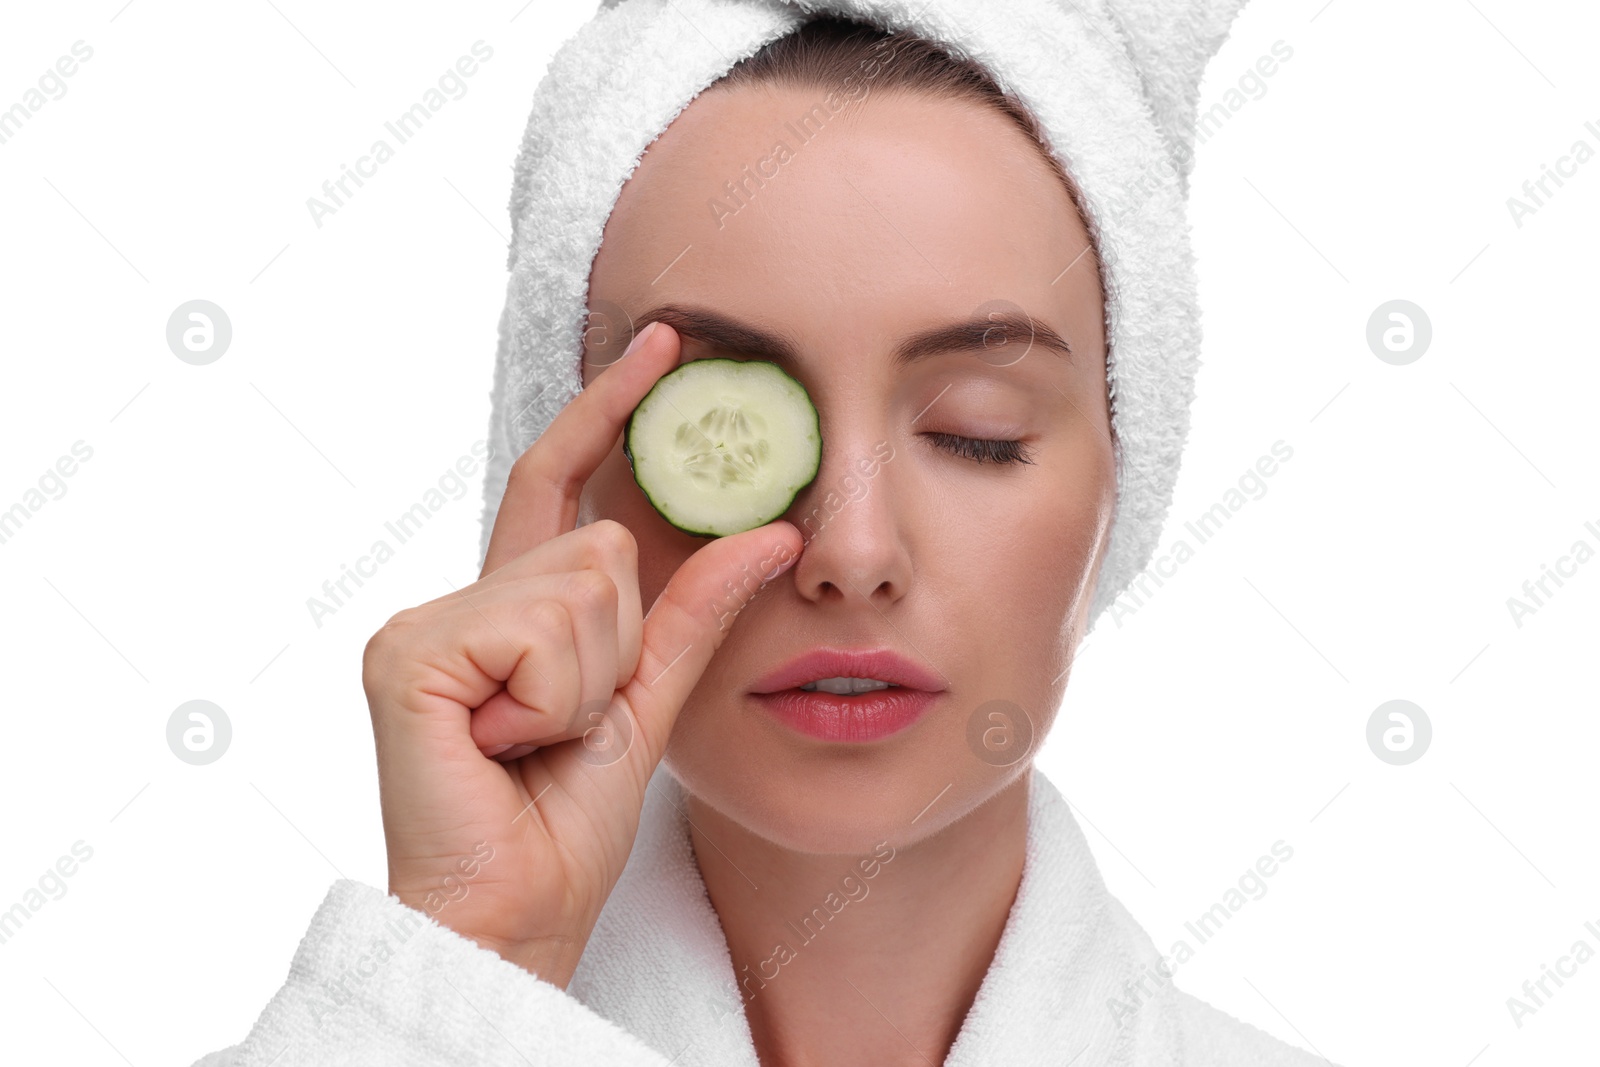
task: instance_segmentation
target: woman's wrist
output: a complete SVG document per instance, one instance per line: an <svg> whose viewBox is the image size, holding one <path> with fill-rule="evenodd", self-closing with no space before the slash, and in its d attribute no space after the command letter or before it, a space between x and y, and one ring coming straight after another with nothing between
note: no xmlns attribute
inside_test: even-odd
<svg viewBox="0 0 1600 1067"><path fill-rule="evenodd" d="M565 935L554 935L517 940L503 938L481 933L452 923L445 911L435 914L435 909L424 906L427 894L415 899L408 893L390 887L390 894L402 904L431 916L440 925L513 963L540 979L565 990L575 972L587 940Z"/></svg>
<svg viewBox="0 0 1600 1067"><path fill-rule="evenodd" d="M575 972L584 947L574 939L565 937L550 937L525 941L511 941L463 930L455 931L536 977L565 991Z"/></svg>

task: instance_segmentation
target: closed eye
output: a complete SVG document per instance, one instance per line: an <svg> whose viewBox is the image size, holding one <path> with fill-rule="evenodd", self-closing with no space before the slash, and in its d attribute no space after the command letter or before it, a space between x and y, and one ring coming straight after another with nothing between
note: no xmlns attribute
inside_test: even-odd
<svg viewBox="0 0 1600 1067"><path fill-rule="evenodd" d="M1033 463L1032 454L1020 440L977 439L940 432L931 432L924 435L931 438L936 446L961 457L980 463L1012 464L1017 463Z"/></svg>

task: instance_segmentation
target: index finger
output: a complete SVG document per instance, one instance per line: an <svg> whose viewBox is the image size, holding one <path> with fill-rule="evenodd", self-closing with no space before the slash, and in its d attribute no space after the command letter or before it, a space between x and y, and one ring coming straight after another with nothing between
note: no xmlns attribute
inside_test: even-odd
<svg viewBox="0 0 1600 1067"><path fill-rule="evenodd" d="M623 355L599 374L562 409L539 438L513 463L491 535L480 579L525 552L575 528L579 499L584 485L613 448L631 412L660 377L676 365L680 349L679 337L672 328L657 320L639 332Z"/></svg>

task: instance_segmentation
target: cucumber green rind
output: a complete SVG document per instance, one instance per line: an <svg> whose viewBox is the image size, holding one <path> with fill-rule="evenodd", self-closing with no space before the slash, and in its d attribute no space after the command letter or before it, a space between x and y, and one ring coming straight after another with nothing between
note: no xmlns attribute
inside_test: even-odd
<svg viewBox="0 0 1600 1067"><path fill-rule="evenodd" d="M630 414L623 434L623 451L635 481L654 509L673 527L694 536L714 538L757 528L782 516L820 472L822 441L818 413L802 383L771 361L709 358L688 361L661 377ZM726 393L719 409L704 393L718 383L756 403L733 403L733 410L741 416L755 415L759 424L778 423L776 435L759 443L768 446L759 471L779 479L770 485L754 488L697 488L693 477L674 465L674 449L661 435L672 426L681 441L687 422L728 410Z"/></svg>

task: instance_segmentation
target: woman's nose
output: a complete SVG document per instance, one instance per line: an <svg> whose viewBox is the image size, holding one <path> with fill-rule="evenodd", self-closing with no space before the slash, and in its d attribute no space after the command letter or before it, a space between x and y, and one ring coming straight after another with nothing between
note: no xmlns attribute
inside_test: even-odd
<svg viewBox="0 0 1600 1067"><path fill-rule="evenodd" d="M823 458L817 479L801 493L784 518L798 526L806 545L793 571L796 587L803 596L817 602L866 600L880 610L907 594L912 567L909 552L916 517L903 507L895 490L896 448L886 437L873 438L863 435L829 435L825 430Z"/></svg>

